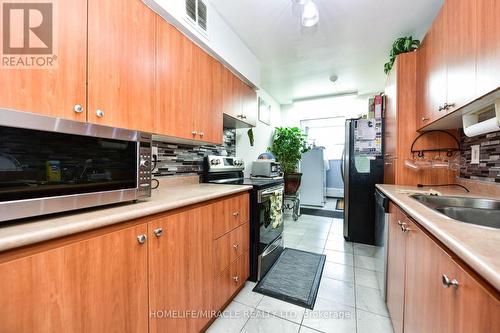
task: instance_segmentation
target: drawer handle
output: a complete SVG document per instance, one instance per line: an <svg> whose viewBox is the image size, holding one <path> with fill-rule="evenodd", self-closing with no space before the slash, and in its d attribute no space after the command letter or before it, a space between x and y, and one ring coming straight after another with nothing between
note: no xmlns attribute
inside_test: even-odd
<svg viewBox="0 0 500 333"><path fill-rule="evenodd" d="M236 217L240 216L239 215L239 212L233 212L233 216Z"/></svg>
<svg viewBox="0 0 500 333"><path fill-rule="evenodd" d="M146 241L147 240L147 236L144 234L140 234L142 235L137 236L137 240L139 244L144 244Z"/></svg>
<svg viewBox="0 0 500 333"><path fill-rule="evenodd" d="M397 223L400 227L401 226L404 224L399 220L398 219Z"/></svg>
<svg viewBox="0 0 500 333"><path fill-rule="evenodd" d="M239 245L237 244L233 244L233 247L236 251L238 249Z"/></svg>
<svg viewBox="0 0 500 333"><path fill-rule="evenodd" d="M163 229L161 228L156 228L158 229L154 229L153 233L154 231L154 233L157 238L161 237L163 234Z"/></svg>
<svg viewBox="0 0 500 333"><path fill-rule="evenodd" d="M96 111L96 115L99 119L100 118L104 117L105 114L104 111L103 111L99 109L97 110Z"/></svg>
<svg viewBox="0 0 500 333"><path fill-rule="evenodd" d="M444 288L447 288L451 286L455 288L456 289L458 289L459 286L459 282L455 279L451 279L445 274L443 274L441 280L442 284Z"/></svg>
<svg viewBox="0 0 500 333"><path fill-rule="evenodd" d="M235 276L232 278L236 284L237 283L239 282L239 276Z"/></svg>
<svg viewBox="0 0 500 333"><path fill-rule="evenodd" d="M401 227L402 231L405 232L409 232L411 229L406 226L406 224L403 224Z"/></svg>
<svg viewBox="0 0 500 333"><path fill-rule="evenodd" d="M427 121L431 118L426 117L422 117L421 120L423 121Z"/></svg>

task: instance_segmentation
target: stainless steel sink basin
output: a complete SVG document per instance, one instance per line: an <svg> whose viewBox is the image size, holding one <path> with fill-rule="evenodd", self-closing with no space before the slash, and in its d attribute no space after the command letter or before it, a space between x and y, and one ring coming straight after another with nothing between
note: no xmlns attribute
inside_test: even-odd
<svg viewBox="0 0 500 333"><path fill-rule="evenodd" d="M500 228L500 201L488 199L462 197L442 196L420 195L412 195L411 197L415 199L430 208L453 219L463 222L489 227Z"/></svg>

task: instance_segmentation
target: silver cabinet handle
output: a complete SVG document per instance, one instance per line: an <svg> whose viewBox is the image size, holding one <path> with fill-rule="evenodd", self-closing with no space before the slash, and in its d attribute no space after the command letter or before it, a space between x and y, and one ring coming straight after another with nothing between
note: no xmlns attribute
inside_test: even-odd
<svg viewBox="0 0 500 333"><path fill-rule="evenodd" d="M237 244L233 244L233 247L236 251L238 249L239 245Z"/></svg>
<svg viewBox="0 0 500 333"><path fill-rule="evenodd" d="M99 109L97 109L96 112L96 116L100 118L104 117L105 114L104 111L103 111Z"/></svg>
<svg viewBox="0 0 500 333"><path fill-rule="evenodd" d="M144 244L146 241L147 240L147 236L144 234L140 234L142 235L137 236L137 240L139 244Z"/></svg>
<svg viewBox="0 0 500 333"><path fill-rule="evenodd" d="M388 165L393 165L393 163L391 162L386 162L383 164Z"/></svg>
<svg viewBox="0 0 500 333"><path fill-rule="evenodd" d="M239 115L236 116L241 119L246 119L247 117L243 114Z"/></svg>
<svg viewBox="0 0 500 333"><path fill-rule="evenodd" d="M232 278L235 282L236 284L239 280L239 276L235 276Z"/></svg>
<svg viewBox="0 0 500 333"><path fill-rule="evenodd" d="M154 229L153 231L156 237L158 238L162 236L163 234L163 229L161 228L156 228L158 229Z"/></svg>
<svg viewBox="0 0 500 333"><path fill-rule="evenodd" d="M240 216L239 215L239 212L233 212L233 216L236 217Z"/></svg>
<svg viewBox="0 0 500 333"><path fill-rule="evenodd" d="M455 279L451 279L445 274L443 274L441 278L441 281L444 288L447 288L451 286L455 288L456 290L459 286L459 282Z"/></svg>
<svg viewBox="0 0 500 333"><path fill-rule="evenodd" d="M82 113L83 111L83 107L82 105L76 104L73 109L75 113Z"/></svg>
<svg viewBox="0 0 500 333"><path fill-rule="evenodd" d="M442 111L445 110L445 106L439 106L438 111Z"/></svg>
<svg viewBox="0 0 500 333"><path fill-rule="evenodd" d="M190 133L194 136L195 136L199 133L197 131L193 131Z"/></svg>
<svg viewBox="0 0 500 333"><path fill-rule="evenodd" d="M422 117L421 120L423 121L427 121L430 119L427 117Z"/></svg>
<svg viewBox="0 0 500 333"><path fill-rule="evenodd" d="M406 223L402 223L404 224L401 226L402 231L405 232L409 232L411 229L407 227Z"/></svg>
<svg viewBox="0 0 500 333"><path fill-rule="evenodd" d="M199 136L202 137L205 135L204 132L199 132Z"/></svg>
<svg viewBox="0 0 500 333"><path fill-rule="evenodd" d="M400 226L402 226L403 223L399 220L398 219L397 224Z"/></svg>
<svg viewBox="0 0 500 333"><path fill-rule="evenodd" d="M449 103L451 104L445 103L444 105L444 109L447 110L451 108L455 107L455 103Z"/></svg>

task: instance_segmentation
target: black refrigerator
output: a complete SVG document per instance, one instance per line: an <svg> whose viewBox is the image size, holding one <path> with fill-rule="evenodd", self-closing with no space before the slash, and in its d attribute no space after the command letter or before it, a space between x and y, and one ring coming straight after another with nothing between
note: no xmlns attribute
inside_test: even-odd
<svg viewBox="0 0 500 333"><path fill-rule="evenodd" d="M376 184L383 183L384 164L383 147L383 119L347 119L345 125L345 146L342 164L342 174L344 182L344 237L347 241L375 245L375 206L374 197Z"/></svg>

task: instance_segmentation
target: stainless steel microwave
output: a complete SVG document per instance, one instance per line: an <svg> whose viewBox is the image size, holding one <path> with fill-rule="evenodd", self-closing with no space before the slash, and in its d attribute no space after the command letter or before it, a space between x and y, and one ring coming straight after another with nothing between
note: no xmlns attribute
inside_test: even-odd
<svg viewBox="0 0 500 333"><path fill-rule="evenodd" d="M151 134L137 131L115 128L5 109L0 109L0 222L5 221L128 201L132 201L151 196Z"/></svg>

